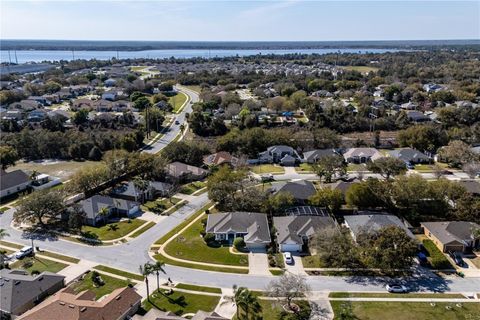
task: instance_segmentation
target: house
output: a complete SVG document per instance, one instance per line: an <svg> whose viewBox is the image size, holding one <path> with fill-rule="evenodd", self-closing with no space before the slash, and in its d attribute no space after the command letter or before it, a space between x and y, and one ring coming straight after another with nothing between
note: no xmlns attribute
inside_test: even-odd
<svg viewBox="0 0 480 320"><path fill-rule="evenodd" d="M410 238L415 239L415 237L413 234L398 217L388 214L361 214L357 215L350 215L344 216L345 225L350 231L354 240L356 241L357 236L363 232L372 232L377 231L385 227L394 226L403 229Z"/></svg>
<svg viewBox="0 0 480 320"><path fill-rule="evenodd" d="M27 121L30 123L39 123L44 121L47 117L47 111L42 109L37 109L30 112L29 113L27 117Z"/></svg>
<svg viewBox="0 0 480 320"><path fill-rule="evenodd" d="M132 201L142 202L147 200L151 200L157 197L162 196L167 196L172 189L172 185L168 183L155 181L148 181L145 187L145 190L141 190L140 188L136 187L134 181L129 181L121 184L117 187L113 189L111 195L116 198L119 198Z"/></svg>
<svg viewBox="0 0 480 320"><path fill-rule="evenodd" d="M127 111L132 110L132 105L133 105L130 101L122 100L117 100L119 101L114 101L112 104L112 110L116 112L123 112Z"/></svg>
<svg viewBox="0 0 480 320"><path fill-rule="evenodd" d="M292 147L284 145L273 146L269 147L266 151L259 153L258 162L263 163L279 163L288 166L295 165L296 161L300 158L297 152Z"/></svg>
<svg viewBox="0 0 480 320"><path fill-rule="evenodd" d="M417 107L417 105L412 102L406 102L408 103L404 103L400 105L400 108L406 110L415 110Z"/></svg>
<svg viewBox="0 0 480 320"><path fill-rule="evenodd" d="M345 196L347 192L347 190L354 184L359 182L349 181L345 181L339 180L335 182L330 184L324 185L324 187L330 188L335 190L339 190Z"/></svg>
<svg viewBox="0 0 480 320"><path fill-rule="evenodd" d="M302 162L305 162L311 164L318 162L321 159L325 157L332 156L336 156L340 155L333 149L318 149L306 152L303 153L303 157Z"/></svg>
<svg viewBox="0 0 480 320"><path fill-rule="evenodd" d="M217 241L232 241L238 237L242 237L246 244L247 248L252 249L259 249L263 248L271 242L269 224L268 226L267 215L262 213L246 212L227 212L225 213L219 213L209 214L207 219L206 232L214 234Z"/></svg>
<svg viewBox="0 0 480 320"><path fill-rule="evenodd" d="M179 162L174 162L167 165L167 174L171 177L176 179L185 180L199 180L204 178L208 174L207 170L194 166Z"/></svg>
<svg viewBox="0 0 480 320"><path fill-rule="evenodd" d="M89 110L93 109L93 108L95 101L88 99L76 99L71 102L71 109L75 111L82 109L86 109Z"/></svg>
<svg viewBox="0 0 480 320"><path fill-rule="evenodd" d="M95 300L95 292L88 290L76 293L72 289L67 287L52 296L31 310L22 315L18 320L51 320L55 319L70 320L121 320L130 319L139 309L141 302L141 297L133 288L127 287L116 289L106 296L99 300Z"/></svg>
<svg viewBox="0 0 480 320"><path fill-rule="evenodd" d="M332 218L328 216L311 216L313 215L295 216L290 216L274 217L273 222L274 226L277 231L277 241L280 251L285 252L301 252L308 243L309 239L316 233L323 229L330 228L334 228L335 224Z"/></svg>
<svg viewBox="0 0 480 320"><path fill-rule="evenodd" d="M174 313L170 311L161 311L152 307L144 316L139 315L135 315L131 320L185 320L185 318ZM228 320L228 318L223 317L214 311L210 312L206 312L200 310L189 319L196 320Z"/></svg>
<svg viewBox="0 0 480 320"><path fill-rule="evenodd" d="M206 156L203 159L203 163L208 166L216 166L226 164L235 167L239 164L239 158L235 157L228 152L222 151Z"/></svg>
<svg viewBox="0 0 480 320"><path fill-rule="evenodd" d="M108 90L110 91L106 91L102 94L101 99L112 101L118 100L117 99L118 95L119 95L117 91L115 90Z"/></svg>
<svg viewBox="0 0 480 320"><path fill-rule="evenodd" d="M18 121L22 119L23 118L23 114L21 110L17 110L13 109L12 110L8 110L3 113L2 120L14 121Z"/></svg>
<svg viewBox="0 0 480 320"><path fill-rule="evenodd" d="M380 158L383 157L382 155L377 149L373 148L349 148L343 155L345 159L348 163L354 163L358 164L370 162Z"/></svg>
<svg viewBox="0 0 480 320"><path fill-rule="evenodd" d="M428 93L435 92L439 91L444 90L444 87L440 85L433 83L430 83L423 85L423 89Z"/></svg>
<svg viewBox="0 0 480 320"><path fill-rule="evenodd" d="M53 294L64 287L64 276L46 271L34 276L23 270L18 270L2 269L0 272L0 315L1 319L15 318L33 307L49 295Z"/></svg>
<svg viewBox="0 0 480 320"><path fill-rule="evenodd" d="M424 230L424 234L433 241L436 246L443 252L453 251L469 253L474 249L480 248L480 234L474 235L474 231L480 229L480 225L474 222L458 221L448 221L446 222L426 222L420 223Z"/></svg>
<svg viewBox="0 0 480 320"><path fill-rule="evenodd" d="M115 199L107 196L95 195L91 197L81 201L80 205L82 209L85 214L85 223L91 225L96 226L98 222L109 218L113 214L132 216L140 211L139 204L135 202L122 199ZM108 215L105 217L103 217L99 214L104 207L108 210Z"/></svg>
<svg viewBox="0 0 480 320"><path fill-rule="evenodd" d="M316 193L316 189L312 182L305 180L298 180L300 181L284 182L277 183L272 186L269 191L274 194L285 192L291 194L295 200L296 203L303 204L307 203L309 198Z"/></svg>
<svg viewBox="0 0 480 320"><path fill-rule="evenodd" d="M98 112L108 112L112 111L113 104L111 103L113 102L103 99L102 99L95 101L92 105L92 107Z"/></svg>
<svg viewBox="0 0 480 320"><path fill-rule="evenodd" d="M427 122L431 121L431 118L422 112L414 110L411 110L407 111L407 116L410 121L417 123Z"/></svg>
<svg viewBox="0 0 480 320"><path fill-rule="evenodd" d="M403 149L399 149L388 152L390 156L396 158L405 162L406 163L414 164L425 163L429 163L433 160L432 159L423 153L414 149L410 148L401 148Z"/></svg>
<svg viewBox="0 0 480 320"><path fill-rule="evenodd" d="M0 170L0 198L13 195L26 190L30 188L31 182L30 178L23 170L16 170L9 172L3 171L5 170Z"/></svg>
<svg viewBox="0 0 480 320"><path fill-rule="evenodd" d="M104 81L104 85L107 87L111 87L115 86L117 81L114 79L110 78Z"/></svg>
<svg viewBox="0 0 480 320"><path fill-rule="evenodd" d="M42 104L34 100L30 100L26 99L27 100L21 100L20 102L16 102L12 103L9 105L9 109L17 109L27 112L34 110L43 106Z"/></svg>

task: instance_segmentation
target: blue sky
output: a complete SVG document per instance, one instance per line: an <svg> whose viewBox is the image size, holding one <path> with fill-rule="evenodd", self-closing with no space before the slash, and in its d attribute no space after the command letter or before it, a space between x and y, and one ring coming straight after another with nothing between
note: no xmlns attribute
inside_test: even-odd
<svg viewBox="0 0 480 320"><path fill-rule="evenodd" d="M180 40L217 41L306 40L316 41L339 40L399 40L422 39L480 39L480 0L474 1L393 1L389 0L379 1L323 1L319 0L223 1L123 1L119 0L93 1L0 0L1 23L0 35L2 39L53 39L106 40Z"/></svg>

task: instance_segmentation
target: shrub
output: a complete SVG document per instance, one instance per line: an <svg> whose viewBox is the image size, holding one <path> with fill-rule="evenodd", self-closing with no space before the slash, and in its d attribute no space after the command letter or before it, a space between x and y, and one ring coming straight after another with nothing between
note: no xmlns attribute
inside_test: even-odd
<svg viewBox="0 0 480 320"><path fill-rule="evenodd" d="M211 233L206 233L208 234L205 234L203 238L204 238L204 240L207 244L212 242L215 241L215 235Z"/></svg>
<svg viewBox="0 0 480 320"><path fill-rule="evenodd" d="M36 275L40 274L40 271L35 269L31 271L31 275Z"/></svg>
<svg viewBox="0 0 480 320"><path fill-rule="evenodd" d="M27 269L33 266L34 262L30 259L25 259L22 263L22 268Z"/></svg>
<svg viewBox="0 0 480 320"><path fill-rule="evenodd" d="M239 237L237 237L236 239L235 237L233 244L236 249L239 250L243 249L245 246L245 242L243 238Z"/></svg>

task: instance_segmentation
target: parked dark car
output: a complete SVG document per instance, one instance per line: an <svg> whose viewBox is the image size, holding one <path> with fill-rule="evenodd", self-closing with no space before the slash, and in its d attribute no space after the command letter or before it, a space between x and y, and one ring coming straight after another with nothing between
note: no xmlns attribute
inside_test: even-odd
<svg viewBox="0 0 480 320"><path fill-rule="evenodd" d="M450 257L454 260L455 264L462 267L465 265L465 262L462 257L460 253L451 251L448 252L448 253Z"/></svg>

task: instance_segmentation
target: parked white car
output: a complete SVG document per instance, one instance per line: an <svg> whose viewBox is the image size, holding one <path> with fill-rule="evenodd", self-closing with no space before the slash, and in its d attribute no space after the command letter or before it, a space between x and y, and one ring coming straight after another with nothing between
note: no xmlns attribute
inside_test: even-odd
<svg viewBox="0 0 480 320"><path fill-rule="evenodd" d="M391 293L406 293L408 292L408 288L405 286L400 284L392 283L391 284L387 284L386 287L387 291Z"/></svg>
<svg viewBox="0 0 480 320"><path fill-rule="evenodd" d="M291 253L290 252L286 252L285 251L284 256L285 263L289 264L293 264L293 258Z"/></svg>
<svg viewBox="0 0 480 320"><path fill-rule="evenodd" d="M19 251L15 254L15 258L17 259L21 259L32 254L33 254L33 247L27 246L25 247L24 247Z"/></svg>

